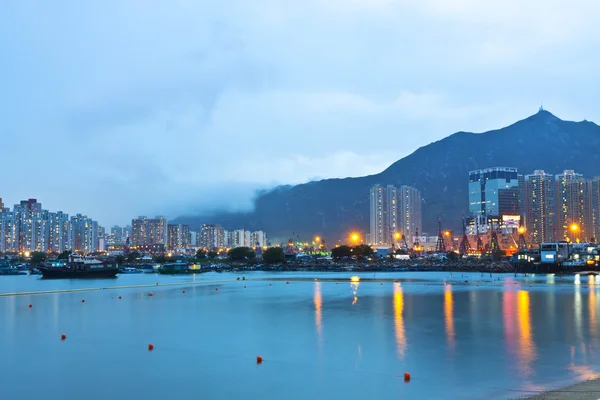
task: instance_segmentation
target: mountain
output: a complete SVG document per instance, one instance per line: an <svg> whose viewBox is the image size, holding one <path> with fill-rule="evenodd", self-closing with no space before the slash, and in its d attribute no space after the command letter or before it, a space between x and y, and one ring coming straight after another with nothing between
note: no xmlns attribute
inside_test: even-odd
<svg viewBox="0 0 600 400"><path fill-rule="evenodd" d="M248 213L224 213L201 217L179 217L177 223L199 224L208 222L221 224L227 229L239 228L265 230L276 242L286 240L295 232L306 238L318 233L333 243L353 230L369 233L369 187L375 184L410 185L420 190L423 198L423 231L432 234L437 233L437 220L440 216L446 228L460 229L462 215L468 212L468 174L470 170L496 166L517 167L520 173L528 174L539 168L551 173L559 173L566 169L572 169L589 177L600 175L600 126L588 121L576 122L562 120L542 109L538 113L504 128L483 133L458 132L448 137L420 148L413 153L397 161L379 174L357 178L329 179L293 186L282 186L260 194L255 201L255 210Z"/></svg>

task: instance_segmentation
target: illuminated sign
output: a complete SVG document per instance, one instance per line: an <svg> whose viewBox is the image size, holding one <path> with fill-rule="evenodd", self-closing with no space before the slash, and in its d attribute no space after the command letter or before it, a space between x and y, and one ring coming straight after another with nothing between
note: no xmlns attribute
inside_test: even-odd
<svg viewBox="0 0 600 400"><path fill-rule="evenodd" d="M502 226L506 228L518 228L520 225L520 219L521 219L519 215L503 215L502 218Z"/></svg>

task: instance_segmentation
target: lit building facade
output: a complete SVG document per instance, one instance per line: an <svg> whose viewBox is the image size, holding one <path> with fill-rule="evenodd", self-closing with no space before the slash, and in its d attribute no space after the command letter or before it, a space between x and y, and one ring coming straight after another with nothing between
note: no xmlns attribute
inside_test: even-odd
<svg viewBox="0 0 600 400"><path fill-rule="evenodd" d="M147 246L161 244L167 247L168 241L168 222L166 218L161 216L157 216L153 219L149 219L145 216L141 216L132 220L132 234L131 241L134 246Z"/></svg>
<svg viewBox="0 0 600 400"><path fill-rule="evenodd" d="M131 244L135 246L145 245L148 244L148 220L146 216L141 216L132 220L132 229Z"/></svg>
<svg viewBox="0 0 600 400"><path fill-rule="evenodd" d="M35 251L60 253L67 250L71 250L88 254L96 251L103 246L103 230L96 221L80 214L71 217L62 211L52 212L42 209L42 205L35 199L28 199L16 204L12 210L0 206L0 252L18 253L27 254Z"/></svg>
<svg viewBox="0 0 600 400"><path fill-rule="evenodd" d="M398 189L398 213L399 227L394 230L394 232L399 232L404 235L407 240L419 232L423 232L422 227L422 213L421 211L422 199L420 191L411 187L403 185Z"/></svg>
<svg viewBox="0 0 600 400"><path fill-rule="evenodd" d="M381 245L388 246L396 241L395 236L396 233L403 234L407 239L416 234L417 230L422 231L421 226L422 222L421 207L422 202L420 193L417 189L403 185L399 189L392 185L383 186L381 185L374 185L370 190L370 232L368 236L368 243L375 245Z"/></svg>
<svg viewBox="0 0 600 400"><path fill-rule="evenodd" d="M589 187L590 191L589 195L590 207L590 217L592 228L593 238L596 242L600 241L600 177L594 177L589 183Z"/></svg>
<svg viewBox="0 0 600 400"><path fill-rule="evenodd" d="M503 216L513 216L520 215L519 198L519 179L517 169L509 167L494 167L485 169L469 171L469 211L472 216L496 217L501 221Z"/></svg>
<svg viewBox="0 0 600 400"><path fill-rule="evenodd" d="M48 213L48 251L58 253L71 249L70 234L70 225L69 216L61 211L54 213Z"/></svg>
<svg viewBox="0 0 600 400"><path fill-rule="evenodd" d="M557 240L583 240L592 236L592 227L588 225L589 221L586 217L586 210L589 206L588 202L589 198L588 186L582 174L579 174L572 170L566 170L561 174L555 175L556 198L556 218ZM571 228L576 227L576 229Z"/></svg>
<svg viewBox="0 0 600 400"><path fill-rule="evenodd" d="M264 247L268 245L266 233L262 231L256 231L251 234L252 238L251 240L252 246L250 247Z"/></svg>
<svg viewBox="0 0 600 400"><path fill-rule="evenodd" d="M200 241L199 245L204 248L208 250L216 250L220 249L224 247L224 230L222 226L214 224L202 224L200 232Z"/></svg>
<svg viewBox="0 0 600 400"><path fill-rule="evenodd" d="M556 227L555 228L556 196L555 179L553 175L546 173L542 170L537 170L530 174L525 176L525 209L526 217L525 221L526 235L532 243L550 242L554 240Z"/></svg>
<svg viewBox="0 0 600 400"><path fill-rule="evenodd" d="M191 235L190 230L188 225L172 224L168 224L168 249L171 250L188 249L191 244Z"/></svg>

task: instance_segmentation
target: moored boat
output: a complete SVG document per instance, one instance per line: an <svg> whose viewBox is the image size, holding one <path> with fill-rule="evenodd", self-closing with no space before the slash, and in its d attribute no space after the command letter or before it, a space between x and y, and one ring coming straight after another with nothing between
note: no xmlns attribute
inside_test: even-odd
<svg viewBox="0 0 600 400"><path fill-rule="evenodd" d="M127 274L136 274L143 273L144 271L140 269L131 267L124 267L120 272L120 273Z"/></svg>
<svg viewBox="0 0 600 400"><path fill-rule="evenodd" d="M6 262L0 262L0 275L26 275L27 273L26 271L22 271L17 268L11 266Z"/></svg>
<svg viewBox="0 0 600 400"><path fill-rule="evenodd" d="M158 274L190 274L208 272L207 268L203 270L200 265L184 263L180 262L175 263L169 263L161 265L158 269Z"/></svg>
<svg viewBox="0 0 600 400"><path fill-rule="evenodd" d="M116 262L101 261L93 257L79 256L71 255L69 263L56 266L50 266L38 267L44 279L45 278L51 278L55 279L60 278L114 278L118 272L118 268Z"/></svg>

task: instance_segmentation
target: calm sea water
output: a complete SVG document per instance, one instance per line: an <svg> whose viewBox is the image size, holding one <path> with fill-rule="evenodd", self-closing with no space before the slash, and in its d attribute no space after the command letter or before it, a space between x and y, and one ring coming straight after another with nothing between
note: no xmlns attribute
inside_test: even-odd
<svg viewBox="0 0 600 400"><path fill-rule="evenodd" d="M112 280L42 280L36 276L0 277L0 293L97 288L145 284L234 280L209 283L0 297L0 398L5 399L217 399L257 398L268 399L365 399L501 399L514 398L596 376L600 370L599 314L600 282L586 276L578 277L497 275L433 273L393 273L359 274L363 281L354 284L345 273L246 273L247 281L235 281L236 274L209 274L195 276L124 275ZM403 373L411 372L411 382L404 383ZM259 354L264 360L260 366L255 363ZM148 352L148 343L154 344L154 351Z"/></svg>

